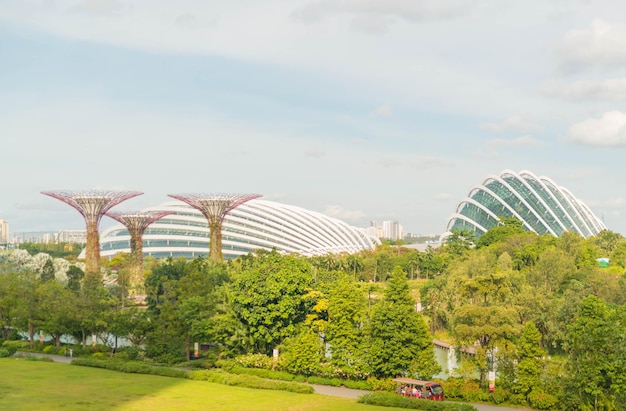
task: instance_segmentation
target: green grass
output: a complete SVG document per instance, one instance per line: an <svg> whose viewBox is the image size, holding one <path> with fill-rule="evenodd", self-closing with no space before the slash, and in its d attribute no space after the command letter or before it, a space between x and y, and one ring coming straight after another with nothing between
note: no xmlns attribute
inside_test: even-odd
<svg viewBox="0 0 626 411"><path fill-rule="evenodd" d="M96 411L100 410L145 411L179 410L270 411L329 411L340 410L351 411L400 410L397 408L385 408L356 403L356 400L313 394L298 394L280 391L260 390L228 386L201 381L137 374L127 374L101 369L11 358L0 359L0 410L46 410L61 409L65 411L78 410Z"/></svg>

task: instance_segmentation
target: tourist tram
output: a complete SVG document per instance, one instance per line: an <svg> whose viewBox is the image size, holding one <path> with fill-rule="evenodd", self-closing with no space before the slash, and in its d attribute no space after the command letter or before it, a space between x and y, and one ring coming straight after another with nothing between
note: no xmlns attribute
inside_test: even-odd
<svg viewBox="0 0 626 411"><path fill-rule="evenodd" d="M407 378L396 378L392 380L397 384L396 393L408 397L415 398L419 398L442 401L444 400L444 390L440 383L429 381L425 381Z"/></svg>

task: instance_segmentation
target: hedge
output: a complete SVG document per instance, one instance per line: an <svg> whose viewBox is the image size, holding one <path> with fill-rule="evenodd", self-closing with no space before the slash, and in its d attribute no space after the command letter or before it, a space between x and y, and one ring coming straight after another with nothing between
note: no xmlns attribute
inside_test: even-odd
<svg viewBox="0 0 626 411"><path fill-rule="evenodd" d="M436 401L423 399L409 398L397 394L387 393L371 393L360 396L357 401L360 403L379 406L403 408L427 411L478 411L474 405L444 401Z"/></svg>
<svg viewBox="0 0 626 411"><path fill-rule="evenodd" d="M186 377L193 380L198 380L234 386L259 389L278 390L287 391L297 393L313 393L314 389L310 386L291 382L267 380L256 376L232 374L215 370L199 370L197 371L190 371L186 373Z"/></svg>

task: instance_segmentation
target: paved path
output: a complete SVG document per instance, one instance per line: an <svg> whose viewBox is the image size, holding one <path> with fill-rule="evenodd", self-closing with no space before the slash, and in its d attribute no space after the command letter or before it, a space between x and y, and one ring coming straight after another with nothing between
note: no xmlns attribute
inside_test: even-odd
<svg viewBox="0 0 626 411"><path fill-rule="evenodd" d="M73 359L74 358L58 355L46 354L42 353L32 352L17 351L15 355L30 356L40 358L41 358L45 357L50 358L55 362L68 363L69 365Z"/></svg>
<svg viewBox="0 0 626 411"><path fill-rule="evenodd" d="M355 399L362 395L370 392L371 391L344 388L346 387L339 387L311 384L317 394L342 397ZM73 359L73 358L57 355L29 352L18 351L16 354L20 354L25 356L44 357L51 358L54 362L67 363L69 364ZM480 411L533 411L529 409L501 407L497 406L482 404L472 404Z"/></svg>

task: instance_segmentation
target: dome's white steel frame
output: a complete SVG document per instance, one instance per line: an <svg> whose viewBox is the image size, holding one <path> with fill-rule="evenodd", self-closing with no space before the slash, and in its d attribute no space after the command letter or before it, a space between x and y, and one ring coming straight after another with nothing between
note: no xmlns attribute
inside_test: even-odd
<svg viewBox="0 0 626 411"><path fill-rule="evenodd" d="M240 205L227 214L222 224L222 248L225 259L230 259L253 252L259 249L270 250L274 249L285 254L292 253L309 256L344 253L356 253L363 250L373 249L380 244L379 240L366 234L364 230L349 225L341 221L316 212L298 207L260 199L254 199ZM170 211L174 213L162 218L149 226L143 234L143 254L157 257L179 257L194 258L200 256L207 256L208 245L210 237L205 217L197 210L181 201L170 201L155 207L147 208L143 211ZM109 257L119 252L130 252L130 236L127 229L122 225L117 225L102 231L101 237L101 256Z"/></svg>

